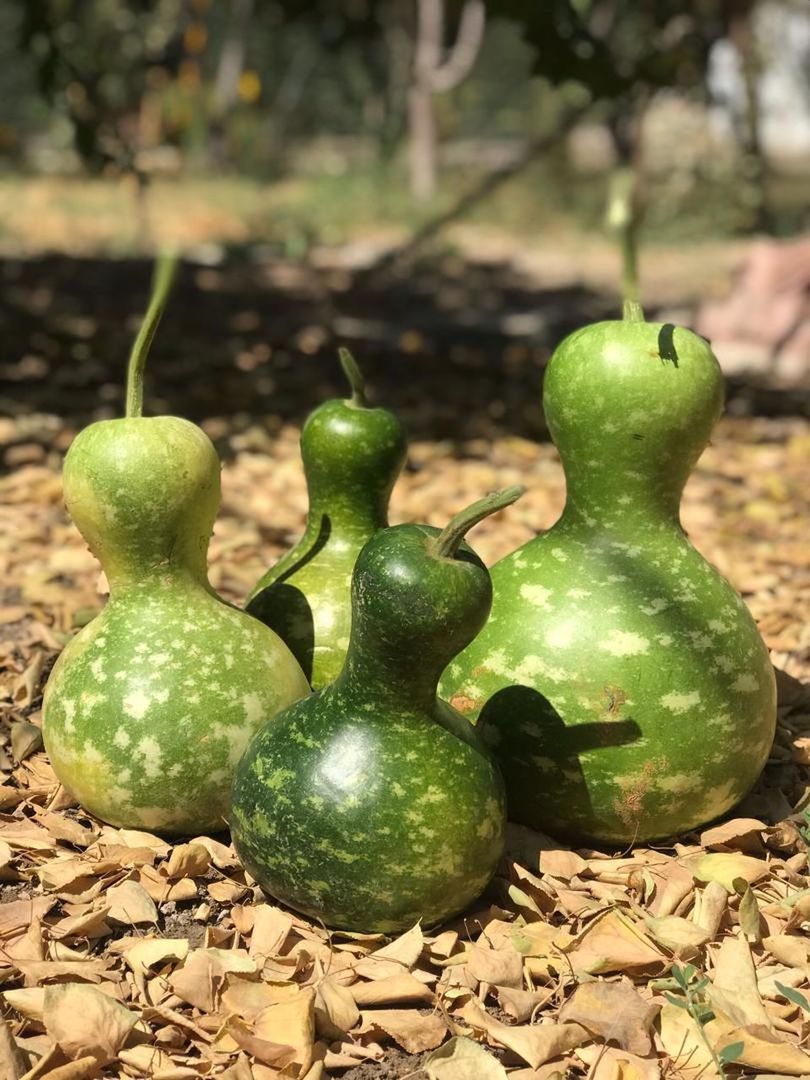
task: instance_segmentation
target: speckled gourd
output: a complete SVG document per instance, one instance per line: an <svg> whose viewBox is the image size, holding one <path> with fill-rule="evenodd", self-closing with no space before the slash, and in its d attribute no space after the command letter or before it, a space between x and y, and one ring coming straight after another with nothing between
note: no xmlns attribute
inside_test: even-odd
<svg viewBox="0 0 810 1080"><path fill-rule="evenodd" d="M691 544L678 521L681 493L722 409L724 380L708 342L685 328L646 322L636 301L627 300L624 319L587 326L570 335L554 352L544 380L544 412L566 474L567 502L558 523L492 567L494 604L486 628L444 673L441 691L484 732L504 771L510 818L557 836L622 845L677 834L711 821L735 805L754 784L768 756L775 728L775 681L767 651L741 598Z"/></svg>
<svg viewBox="0 0 810 1080"><path fill-rule="evenodd" d="M46 687L43 724L45 745L58 778L88 811L115 825L174 834L196 834L225 827L234 767L255 730L277 711L310 692L302 670L283 642L268 628L219 598L208 583L206 565L208 542L220 499L220 464L213 446L200 427L175 416L142 417L142 364L168 292L172 266L165 262L159 270L153 302L133 353L126 418L92 423L77 436L66 455L63 480L67 509L109 578L110 598L105 608L70 642L57 661Z"/></svg>
<svg viewBox="0 0 810 1080"><path fill-rule="evenodd" d="M235 846L244 865L268 892L296 909L338 928L392 932L420 920L431 925L463 909L487 885L502 852L506 809L500 774L472 726L436 694L439 676L449 659L468 643L485 621L491 601L490 576L461 536L479 519L514 500L522 489L513 489L482 501L455 517L442 533L428 526L403 525L377 532L360 552L352 578L352 636L344 667L334 683L271 720L254 737L235 775L231 825Z"/></svg>
<svg viewBox="0 0 810 1080"><path fill-rule="evenodd" d="M373 533L386 526L389 495L404 463L406 452L405 433L399 421L389 410L367 405L362 376L349 351L341 348L340 360L353 392L350 400L327 400L308 417L301 434L301 449L309 496L309 508L305 532L295 547L261 578L247 600L247 610L277 632L292 650L316 690L330 683L340 672L348 647L351 613L351 575L358 553Z"/></svg>

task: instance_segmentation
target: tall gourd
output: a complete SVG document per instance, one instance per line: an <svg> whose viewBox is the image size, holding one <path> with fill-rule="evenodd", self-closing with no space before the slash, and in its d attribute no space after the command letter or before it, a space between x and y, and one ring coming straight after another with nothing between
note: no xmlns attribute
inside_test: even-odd
<svg viewBox="0 0 810 1080"><path fill-rule="evenodd" d="M344 666L335 683L277 716L257 733L236 771L231 825L234 842L245 867L268 892L297 909L337 927L388 932L412 925L418 918L431 925L459 911L478 895L493 873L502 850L505 820L503 788L499 773L471 725L435 693L445 664L480 630L490 608L491 588L487 570L461 537L476 521L515 500L522 488L486 498L455 517L441 533L427 526L403 525L377 532L362 549L353 572L351 641Z"/></svg>
<svg viewBox="0 0 810 1080"><path fill-rule="evenodd" d="M501 765L508 790L510 818L558 836L620 844L677 834L712 820L736 804L754 784L770 751L775 725L775 681L766 649L741 598L689 542L678 520L681 493L722 409L723 379L708 342L683 327L646 322L637 301L632 237L627 235L625 319L587 326L569 336L552 355L544 383L544 412L565 471L568 501L555 527L506 557L491 570L495 600L487 627L448 668L441 689L473 722L478 717Z"/></svg>
<svg viewBox="0 0 810 1080"><path fill-rule="evenodd" d="M126 418L92 423L73 442L64 462L64 498L72 518L106 572L110 587L109 604L69 644L56 663L46 688L43 727L45 745L60 781L90 812L114 825L177 834L202 832L224 828L234 767L254 731L277 711L310 692L302 670L283 642L265 626L218 598L207 580L207 544L220 500L220 466L212 443L196 425L174 416L142 417L143 365L169 290L174 263L166 259L159 265L152 301L130 360Z"/></svg>
<svg viewBox="0 0 810 1080"><path fill-rule="evenodd" d="M340 349L340 361L353 393L349 400L327 400L308 417L301 434L301 449L309 496L309 510L304 534L296 546L262 577L247 600L247 610L277 632L290 647L316 690L332 681L340 672L348 645L350 625L350 590L353 565L363 545L378 529L386 527L389 496L404 463L406 451L405 431L390 410L368 407L362 374L348 350Z"/></svg>

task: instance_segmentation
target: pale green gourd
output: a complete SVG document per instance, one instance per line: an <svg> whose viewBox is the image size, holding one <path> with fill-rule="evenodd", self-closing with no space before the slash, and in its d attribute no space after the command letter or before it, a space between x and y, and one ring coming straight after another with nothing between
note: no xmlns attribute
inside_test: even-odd
<svg viewBox="0 0 810 1080"><path fill-rule="evenodd" d="M43 727L45 745L60 782L94 815L117 826L177 834L197 834L225 827L233 769L255 730L278 711L310 692L305 677L290 651L272 631L218 597L207 580L207 547L220 498L220 463L210 440L198 426L174 416L141 416L143 364L169 291L173 264L165 259L159 268L152 303L131 355L126 418L90 424L73 442L64 462L64 497L71 516L106 573L110 588L109 604L67 646L54 667L45 692Z"/></svg>
<svg viewBox="0 0 810 1080"><path fill-rule="evenodd" d="M674 835L709 822L734 806L754 784L768 756L775 729L775 680L767 651L741 598L688 541L679 522L680 495L722 409L723 379L708 342L685 328L645 322L635 294L634 253L628 242L625 320L585 326L565 339L550 360L544 387L544 411L567 477L567 502L562 516L549 532L535 538L491 568L494 607L485 629L445 672L440 691L487 733L505 777L511 818L554 835L622 844Z"/></svg>

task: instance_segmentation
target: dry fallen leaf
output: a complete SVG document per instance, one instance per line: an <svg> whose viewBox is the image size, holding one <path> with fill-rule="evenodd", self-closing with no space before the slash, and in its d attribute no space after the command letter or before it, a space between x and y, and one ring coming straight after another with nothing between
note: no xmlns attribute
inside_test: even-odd
<svg viewBox="0 0 810 1080"><path fill-rule="evenodd" d="M528 1025L508 1025L491 1018L476 1002L471 1001L461 1009L459 1015L473 1028L485 1032L492 1041L510 1049L528 1063L532 1068L536 1068L567 1051L591 1041L593 1037L585 1028L576 1023L555 1023Z"/></svg>
<svg viewBox="0 0 810 1080"><path fill-rule="evenodd" d="M157 924L158 914L154 903L142 886L133 881L124 881L119 885L111 887L105 894L105 901L108 906L108 918L127 925Z"/></svg>
<svg viewBox="0 0 810 1080"><path fill-rule="evenodd" d="M560 1021L578 1023L594 1034L602 1037L606 1042L615 1041L624 1049L643 1057L651 1051L650 1029L659 1011L658 1006L644 1000L634 988L625 983L593 981L579 985L571 997L563 1006L559 1014Z"/></svg>
<svg viewBox="0 0 810 1080"><path fill-rule="evenodd" d="M95 1057L98 1066L102 1066L114 1060L139 1017L121 1004L92 986L78 983L64 983L46 987L44 995L43 1020L46 1031L67 1056L74 1059L89 1056Z"/></svg>
<svg viewBox="0 0 810 1080"><path fill-rule="evenodd" d="M422 1067L429 1080L507 1080L506 1070L495 1058L482 1047L470 1039L463 1037L454 1037L425 1058Z"/></svg>

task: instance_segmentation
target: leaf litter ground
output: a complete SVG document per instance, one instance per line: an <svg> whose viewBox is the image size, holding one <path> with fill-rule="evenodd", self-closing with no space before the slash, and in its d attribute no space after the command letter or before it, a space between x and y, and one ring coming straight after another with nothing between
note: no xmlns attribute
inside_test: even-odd
<svg viewBox="0 0 810 1080"><path fill-rule="evenodd" d="M798 419L724 420L687 489L683 521L693 540L745 596L772 651L779 678L779 730L762 782L730 820L669 844L623 852L572 851L548 837L513 827L508 855L487 894L464 916L433 931L416 926L395 940L331 932L272 903L242 871L225 834L171 844L145 833L114 829L88 817L59 787L40 744L41 690L49 669L66 640L104 603L98 568L62 508L58 452L17 468L0 482L8 523L0 542L5 634L0 646L0 769L0 976L4 1006L0 1029L0 1076L73 1080L94 1076L174 1078L220 1076L235 1080L413 1077L532 1080L561 1076L630 1080L736 1074L810 1076L810 887L806 840L810 749L810 552L807 539L810 433ZM563 502L563 479L553 447L503 435L482 454L479 440L454 446L417 439L394 497L392 519L444 522L449 511L492 489L523 480L530 489L520 504L477 527L471 541L490 562L553 522ZM211 579L224 596L237 602L300 530L307 505L294 425L285 423L263 449L237 447L223 474L224 499L211 547Z"/></svg>
<svg viewBox="0 0 810 1080"><path fill-rule="evenodd" d="M779 677L779 730L762 782L732 820L667 845L627 852L570 851L550 838L514 828L508 856L486 896L460 919L428 933L417 926L396 940L329 932L273 904L243 875L225 834L173 843L93 822L61 792L40 745L41 689L57 653L103 604L104 582L61 505L60 455L83 423L116 413L128 338L137 321L149 271L147 263L47 256L2 262L5 335L11 419L0 421L0 453L8 473L0 482L7 526L0 538L0 883L0 1076L78 1080L83 1077L228 1077L232 1080L345 1076L347 1080L581 1077L618 1080L745 1073L810 1076L808 995L810 898L805 837L810 755L810 551L807 539L810 433L799 419L739 419L744 411L799 412L807 395L775 386L731 383L730 411L686 490L684 523L696 544L744 594L769 645ZM333 366L310 359L338 337L355 345L379 400L395 407L411 433L409 465L394 493L392 520L426 520L437 525L485 491L523 481L530 489L517 506L478 527L471 541L490 562L554 522L563 501L563 479L553 448L533 441L541 432L538 377L553 342L585 320L612 316L614 301L582 285L582 260L562 252L560 268L516 271L513 247L483 256L479 231L474 262L452 255L394 276L355 278L350 247L317 266L264 259L184 269L151 359L151 411L179 412L201 422L224 456L223 505L211 547L211 582L236 603L300 531L307 504L297 447L298 423L313 404L342 391ZM693 272L656 291L665 305L699 293ZM701 252L692 270L715 264ZM670 252L649 269L673 265Z"/></svg>

